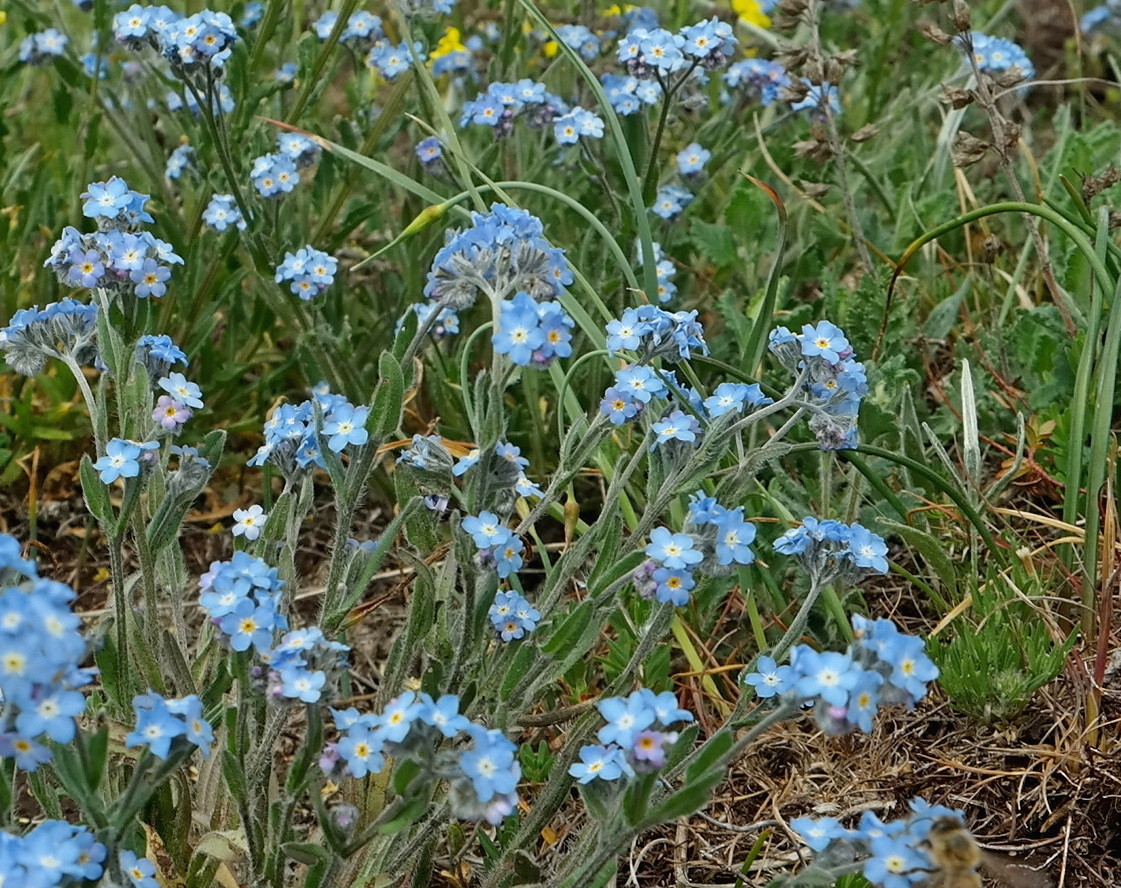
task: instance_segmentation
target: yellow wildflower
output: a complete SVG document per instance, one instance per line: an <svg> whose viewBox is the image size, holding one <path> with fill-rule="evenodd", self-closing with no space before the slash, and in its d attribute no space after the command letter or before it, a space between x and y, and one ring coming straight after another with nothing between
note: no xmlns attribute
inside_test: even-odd
<svg viewBox="0 0 1121 888"><path fill-rule="evenodd" d="M761 4L756 0L731 0L732 9L736 12L741 21L754 26L765 29L771 26L771 20L762 10Z"/></svg>
<svg viewBox="0 0 1121 888"><path fill-rule="evenodd" d="M444 56L457 51L467 51L467 47L461 42L461 35L459 30L454 27L449 27L447 31L441 38L431 53L429 59L430 66L435 61Z"/></svg>

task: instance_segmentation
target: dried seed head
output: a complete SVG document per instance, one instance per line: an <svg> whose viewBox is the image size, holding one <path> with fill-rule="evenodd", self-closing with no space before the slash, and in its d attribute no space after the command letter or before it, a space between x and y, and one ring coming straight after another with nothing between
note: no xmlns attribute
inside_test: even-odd
<svg viewBox="0 0 1121 888"><path fill-rule="evenodd" d="M959 32L966 32L970 30L971 24L970 13L968 5L964 0L953 0L951 14L951 19L954 26Z"/></svg>
<svg viewBox="0 0 1121 888"><path fill-rule="evenodd" d="M867 141L875 137L879 131L875 125L871 124L867 124L848 136L850 140L859 143Z"/></svg>
<svg viewBox="0 0 1121 888"><path fill-rule="evenodd" d="M955 141L952 159L955 167L963 168L971 165L981 160L984 155L991 146L988 142L979 139L961 130Z"/></svg>
<svg viewBox="0 0 1121 888"><path fill-rule="evenodd" d="M918 28L921 34L927 39L939 45L944 46L949 44L953 38L932 22L928 20L924 20L919 22Z"/></svg>
<svg viewBox="0 0 1121 888"><path fill-rule="evenodd" d="M940 101L951 106L955 110L963 108L973 103L976 97L973 91L947 85L943 87L940 97Z"/></svg>

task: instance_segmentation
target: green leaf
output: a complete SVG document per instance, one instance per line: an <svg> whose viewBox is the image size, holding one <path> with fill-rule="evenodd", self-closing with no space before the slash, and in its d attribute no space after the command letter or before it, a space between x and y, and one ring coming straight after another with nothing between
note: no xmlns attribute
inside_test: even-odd
<svg viewBox="0 0 1121 888"><path fill-rule="evenodd" d="M732 229L726 225L709 223L693 217L690 223L690 234L694 245L702 255L719 268L733 268L739 263L739 259L736 242Z"/></svg>
<svg viewBox="0 0 1121 888"><path fill-rule="evenodd" d="M719 765L720 759L727 754L733 743L733 736L731 731L726 728L715 734L706 741L686 771L685 781L687 784L701 778L714 769L723 770L723 765Z"/></svg>
<svg viewBox="0 0 1121 888"><path fill-rule="evenodd" d="M102 483L88 454L83 454L80 462L79 475L81 481L84 499L88 509L95 519L105 528L111 525L114 516L107 486Z"/></svg>
<svg viewBox="0 0 1121 888"><path fill-rule="evenodd" d="M724 768L707 771L702 777L688 778L685 786L652 809L641 825L643 829L670 822L692 814L704 807L708 802L714 789L724 779Z"/></svg>
<svg viewBox="0 0 1121 888"><path fill-rule="evenodd" d="M971 278L967 277L961 287L937 305L930 313L923 327L923 333L928 339L938 340L946 338L957 321L958 315L963 301L971 288Z"/></svg>
<svg viewBox="0 0 1121 888"><path fill-rule="evenodd" d="M86 781L92 790L96 790L103 777L107 760L109 733L108 726L104 726L95 733L89 736L87 740L87 750Z"/></svg>
<svg viewBox="0 0 1121 888"><path fill-rule="evenodd" d="M593 603L589 600L585 600L567 615L563 622L553 631L542 649L544 653L554 657L570 650L584 632L592 620L594 609Z"/></svg>
<svg viewBox="0 0 1121 888"><path fill-rule="evenodd" d="M222 753L222 772L231 796L235 799L244 802L250 801L246 779L242 764L231 750L225 749Z"/></svg>
<svg viewBox="0 0 1121 888"><path fill-rule="evenodd" d="M928 566L936 575L942 586L952 598L959 591L959 581L956 569L952 561L946 553L944 545L932 535L919 529L880 517L879 523L892 534L900 537L906 543L920 554Z"/></svg>
<svg viewBox="0 0 1121 888"><path fill-rule="evenodd" d="M516 652L508 670L502 681L499 691L499 699L505 701L509 699L511 693L521 680L529 671L540 652L531 644L523 644Z"/></svg>
<svg viewBox="0 0 1121 888"><path fill-rule="evenodd" d="M405 759L398 764L393 775L393 790L400 796L407 796L410 785L421 773L421 765L413 759Z"/></svg>
<svg viewBox="0 0 1121 888"><path fill-rule="evenodd" d="M385 351L379 359L379 382L374 392L371 411L367 427L376 437L393 432L400 424L404 400L404 380L400 365L391 352Z"/></svg>
<svg viewBox="0 0 1121 888"><path fill-rule="evenodd" d="M398 816L380 826L378 832L384 835L393 835L403 831L412 825L424 815L428 807L428 803L423 799L415 799L407 804Z"/></svg>
<svg viewBox="0 0 1121 888"><path fill-rule="evenodd" d="M321 863L329 863L332 856L330 850L322 845L311 842L287 842L280 847L285 856L297 862L310 866Z"/></svg>

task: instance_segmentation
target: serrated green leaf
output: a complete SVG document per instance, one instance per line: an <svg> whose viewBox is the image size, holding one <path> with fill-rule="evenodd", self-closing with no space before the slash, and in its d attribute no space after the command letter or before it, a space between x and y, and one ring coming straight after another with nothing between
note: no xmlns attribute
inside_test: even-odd
<svg viewBox="0 0 1121 888"><path fill-rule="evenodd" d="M690 221L690 236L694 245L703 256L719 268L733 268L738 264L739 259L736 241L732 229L726 225L707 222L694 218Z"/></svg>

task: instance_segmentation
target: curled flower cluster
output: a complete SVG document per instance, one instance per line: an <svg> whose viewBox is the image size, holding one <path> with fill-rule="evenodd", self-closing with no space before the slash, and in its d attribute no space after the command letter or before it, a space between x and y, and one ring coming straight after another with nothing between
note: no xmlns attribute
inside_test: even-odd
<svg viewBox="0 0 1121 888"><path fill-rule="evenodd" d="M192 695L179 699L166 699L152 692L134 697L133 704L137 719L135 729L124 738L126 747L144 746L155 757L165 761L171 755L173 745L183 749L189 746L197 747L205 760L210 757L210 746L214 738L212 726L203 716L202 702L198 696Z"/></svg>
<svg viewBox="0 0 1121 888"><path fill-rule="evenodd" d="M761 657L756 664L756 670L743 678L762 699L777 697L796 706L812 706L815 721L820 729L831 735L844 735L857 729L870 733L879 707L903 704L909 709L926 695L929 683L937 678L939 670L927 655L923 639L901 633L891 620L881 618L873 621L854 614L852 620L855 640L845 653L817 651L806 645L797 645L791 651L789 666L778 666L771 657Z"/></svg>
<svg viewBox="0 0 1121 888"><path fill-rule="evenodd" d="M138 230L140 224L154 221L144 208L149 196L132 191L123 179L115 176L106 182L92 183L84 194L83 214L96 220L100 230L85 235L72 227L66 227L43 265L54 271L60 282L67 286L88 289L98 288L113 293L129 293L137 298L162 297L166 291L166 283L171 275L170 265L183 262L170 245L154 237L150 232Z"/></svg>
<svg viewBox="0 0 1121 888"><path fill-rule="evenodd" d="M470 721L459 712L460 699L454 695L445 695L435 700L427 694L408 691L396 698L380 713L361 714L355 709L331 710L340 737L337 742L328 744L320 760L321 767L330 774L345 773L357 778L382 772L386 764L386 755L418 761L430 779L451 781L450 798L454 815L463 820L483 820L495 825L514 811L518 800L517 787L521 774L516 745L501 733ZM444 740L464 740L469 744L455 749L438 749Z"/></svg>
<svg viewBox="0 0 1121 888"><path fill-rule="evenodd" d="M581 784L586 785L596 780L611 781L627 776L656 771L664 765L666 753L678 739L678 732L672 729L674 725L695 720L693 714L680 708L672 692L657 693L642 687L626 697L604 698L597 703L597 708L607 723L596 733L601 745L584 746L580 751L581 761L572 765L568 772Z"/></svg>
<svg viewBox="0 0 1121 888"><path fill-rule="evenodd" d="M459 121L460 128L464 128L471 124L492 127L496 138L502 138L511 134L517 121L521 120L532 129L538 130L554 124L557 118L569 112L569 106L558 97L546 91L544 84L526 78L514 83L495 82L490 84L484 92L464 104ZM599 128L602 136L602 120Z"/></svg>
<svg viewBox="0 0 1121 888"><path fill-rule="evenodd" d="M856 447L857 440L857 424L859 405L868 388L864 365L856 360L855 354L843 332L828 321L822 321L815 327L806 324L799 335L781 326L770 333L769 348L779 361L796 377L805 397L805 405L813 413L808 425L823 449L830 450Z"/></svg>
<svg viewBox="0 0 1121 888"><path fill-rule="evenodd" d="M997 76L1016 68L1021 80L1032 80L1035 76L1035 67L1021 46L1011 41L974 31L970 33L969 38L974 59L980 71L991 76Z"/></svg>
<svg viewBox="0 0 1121 888"><path fill-rule="evenodd" d="M192 15L180 16L165 7L144 7L134 3L129 9L119 13L113 18L113 32L117 41L134 50L146 45L152 46L167 60L177 77L199 88L204 88L222 75L225 64L232 54L232 45L239 39L235 25L226 13L204 10Z"/></svg>
<svg viewBox="0 0 1121 888"><path fill-rule="evenodd" d="M51 303L41 310L36 306L16 311L8 325L0 331L0 350L4 350L7 363L17 372L26 376L36 376L43 368L48 357L82 365L95 363L98 358L96 339L97 305L88 305L68 298L56 303Z"/></svg>
<svg viewBox="0 0 1121 888"><path fill-rule="evenodd" d="M67 888L92 882L101 878L108 851L86 827L75 826L61 820L48 820L38 824L25 835L19 836L0 830L0 858L5 885L33 885L39 888Z"/></svg>
<svg viewBox="0 0 1121 888"><path fill-rule="evenodd" d="M524 543L502 524L497 515L489 511L483 511L477 516L467 516L462 523L462 529L471 536L478 549L480 562L486 566L494 566L499 577L505 579L523 566Z"/></svg>
<svg viewBox="0 0 1121 888"><path fill-rule="evenodd" d="M473 213L471 228L447 232L445 244L434 258L424 291L427 297L459 311L471 307L481 292L497 303L511 293L522 291L537 299L552 299L574 280L563 250L552 246L543 236L544 230L541 221L525 211L494 203L489 213Z"/></svg>
<svg viewBox="0 0 1121 888"><path fill-rule="evenodd" d="M165 169L165 177L172 180L180 179L185 170L194 163L195 153L194 148L187 144L182 144L175 148L169 157Z"/></svg>
<svg viewBox="0 0 1121 888"><path fill-rule="evenodd" d="M272 650L262 654L261 659L267 670L266 698L273 701L297 700L306 704L322 702L326 698L333 697L348 664L349 647L339 642L328 640L317 626L286 633Z"/></svg>
<svg viewBox="0 0 1121 888"><path fill-rule="evenodd" d="M706 356L710 351L704 339L704 330L697 321L698 310L670 312L651 305L643 305L635 308L627 308L619 319L613 320L606 325L606 344L609 352L629 351L637 354L640 363L645 364L659 357L670 362L687 361L695 352Z"/></svg>
<svg viewBox="0 0 1121 888"><path fill-rule="evenodd" d="M755 58L748 58L733 63L723 75L723 82L728 89L743 93L750 99L764 106L768 106L779 100L782 90L790 84L790 78L785 68L776 62Z"/></svg>
<svg viewBox="0 0 1121 888"><path fill-rule="evenodd" d="M136 361L145 367L149 380L158 380L169 375L173 366L177 364L188 365L187 355L165 334L155 335L149 334L140 337L136 349Z"/></svg>
<svg viewBox="0 0 1121 888"><path fill-rule="evenodd" d="M832 520L821 521L807 516L799 525L784 532L774 543L775 550L782 554L797 556L809 574L819 582L831 582L838 579L850 583L855 583L870 573L884 574L888 572L887 545L883 539L858 523L848 525Z"/></svg>
<svg viewBox="0 0 1121 888"><path fill-rule="evenodd" d="M856 827L848 828L832 817L815 818L803 817L792 819L790 825L816 855L824 868L839 867L849 869L852 864L862 863L861 871L866 879L877 888L907 888L927 883L931 873L939 871L939 863L930 855L931 833L964 830L964 812L939 805L931 805L921 798L914 798L909 805L911 813L905 818L885 823L871 811L864 811ZM970 871L980 885L975 863Z"/></svg>
<svg viewBox="0 0 1121 888"><path fill-rule="evenodd" d="M319 448L319 434L328 438L328 447L332 452L341 453L349 446L361 446L369 439L365 426L368 415L368 407L351 405L344 396L331 393L322 382L313 389L314 401L306 400L298 404L281 404L272 413L264 426L265 442L247 464L258 467L271 463L279 468L286 479L293 479L310 470L314 466L322 468L326 466Z"/></svg>
<svg viewBox="0 0 1121 888"><path fill-rule="evenodd" d="M728 509L701 491L692 495L684 530L677 533L666 527L655 528L650 535L650 541L644 551L648 558L634 573L633 580L640 595L679 606L685 606L696 583L694 571L709 576L725 575L735 569L732 565L747 565L753 563L755 556L750 546L757 534L754 525L746 521L743 507Z"/></svg>
<svg viewBox="0 0 1121 888"><path fill-rule="evenodd" d="M213 194L202 216L203 222L214 231L221 233L227 231L232 226L240 230L245 230L247 226L246 220L237 205L234 196L230 194Z"/></svg>
<svg viewBox="0 0 1121 888"><path fill-rule="evenodd" d="M526 292L518 292L512 299L502 301L495 334L491 338L496 353L508 355L514 365L546 368L558 357L571 356L571 330L576 324L559 303L550 301L538 302Z"/></svg>
<svg viewBox="0 0 1121 888"><path fill-rule="evenodd" d="M737 42L730 25L715 18L686 27L676 34L661 28L635 28L618 42L617 60L625 65L629 74L639 79L649 79L698 66L706 70L714 70L725 65Z"/></svg>
<svg viewBox="0 0 1121 888"><path fill-rule="evenodd" d="M87 645L79 630L80 620L70 609L76 595L68 585L40 578L33 563L21 558L19 541L3 533L0 538L0 690L4 703L0 727L0 757L14 760L16 768L34 772L41 764L52 760L51 750L40 741L45 737L56 743L70 743L77 730L76 719L85 709L86 701L81 689L90 683L96 670L80 667L87 654Z"/></svg>
<svg viewBox="0 0 1121 888"><path fill-rule="evenodd" d="M523 638L527 634L533 632L541 618L541 614L517 591L501 591L496 594L494 602L488 610L488 617L502 641L506 642Z"/></svg>
<svg viewBox="0 0 1121 888"><path fill-rule="evenodd" d="M276 268L275 279L277 283L289 282L289 289L303 300L307 301L319 296L334 282L334 277L338 267L338 260L324 252L308 245L293 253L286 253L284 261Z"/></svg>
<svg viewBox="0 0 1121 888"><path fill-rule="evenodd" d="M50 63L52 59L63 56L70 38L53 28L48 28L43 31L29 35L22 40L19 47L19 61L35 66L42 66Z"/></svg>

